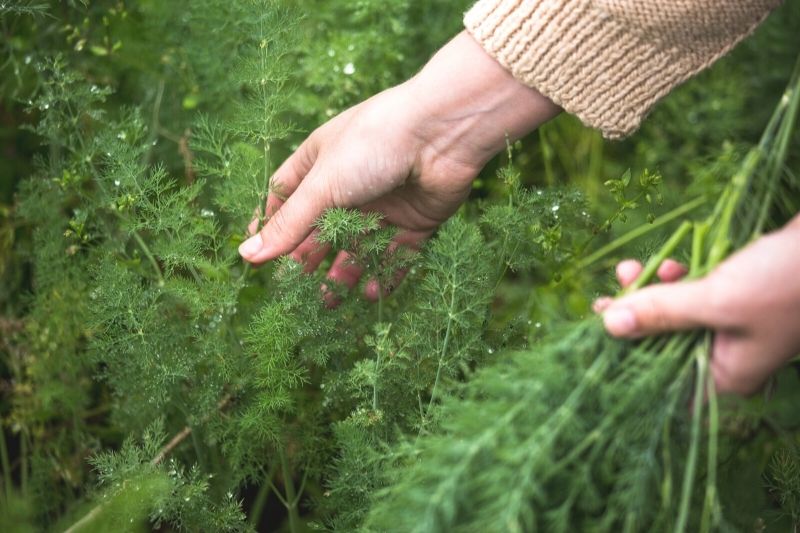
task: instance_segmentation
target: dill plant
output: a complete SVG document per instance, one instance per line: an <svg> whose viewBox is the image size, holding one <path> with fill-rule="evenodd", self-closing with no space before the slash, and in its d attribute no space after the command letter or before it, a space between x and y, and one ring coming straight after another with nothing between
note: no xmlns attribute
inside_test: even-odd
<svg viewBox="0 0 800 533"><path fill-rule="evenodd" d="M394 231L373 214L333 209L317 222L318 241L347 251L381 287L393 286L402 270L407 280L375 305L363 301L360 287L350 292L286 259L258 271L242 266L235 250L254 211L261 220L271 173L302 136L324 119L376 91L408 77L457 26L466 1L363 1L354 3L202 0L195 2L18 2L0 12L3 32L0 92L38 141L14 205L2 206L2 296L0 335L4 383L0 529L92 531L164 529L194 531L304 530L308 528L349 531L384 523L387 530L441 525L437 511L396 518L383 496L401 487L408 456L393 450L402 442L417 443L423 466L433 442L460 452L460 424L489 428L510 417L558 413L553 422L535 433L541 450L562 446L560 427L580 436L580 423L614 424L594 406L573 417L575 405L619 403L621 411L643 413L653 404L636 402L640 388L690 374L692 361L664 359L658 375L620 371L631 359L626 345L603 340L602 372L624 374L628 391L578 381L597 353L599 326L583 323L563 335L555 360L523 351L517 367L494 363L501 350L523 350L535 339L531 317L554 322L556 313L534 298L539 283L559 302L583 301L566 295L586 291L578 275L620 244L599 245L624 216L651 212L660 190L656 173L627 174L611 163L616 206L596 223L582 194L571 188L532 188L526 149L507 154L495 178L419 252L389 251ZM636 469L641 478L617 475L614 465L651 464L649 455L614 447L596 494L580 493L581 505L596 510L609 486L647 502L651 492L635 492L668 472ZM527 512L525 469L507 479L513 504L501 510L507 522L477 522L494 531ZM552 392L541 404L504 410L516 394L541 394ZM492 462L469 478L479 482L504 476L502 465ZM570 469L554 472L553 482L569 487L588 472ZM786 502L795 501L785 477L773 476L770 487ZM472 511L492 510L494 492L486 490ZM508 385L517 391L491 406L486 399ZM690 434L674 402L675 434ZM682 207L653 221L658 229L684 212ZM566 506L547 517L555 525L572 510ZM504 450L527 461L526 447L510 447ZM413 500L429 485L420 485L402 495ZM338 304L334 309L319 288L324 283ZM635 361L651 369L645 348ZM637 441L659 446L648 433ZM531 293L523 307L513 299Z"/></svg>
<svg viewBox="0 0 800 533"><path fill-rule="evenodd" d="M257 527L267 500L279 502L290 530L299 531L310 508L329 528L357 528L375 489L385 484L378 452L402 432L428 432L442 391L486 358L491 294L505 269L530 263L539 229L559 225L555 219L541 217L541 206L553 203L553 194L529 195L516 183L510 196L520 203L512 232L498 215L481 222L457 216L420 255L388 250L393 231L373 216L334 209L319 221L319 240L347 250L373 276L387 286L402 268L411 280L374 312L358 294L331 287L342 299L337 309L328 309L320 291L321 274L306 275L289 259L258 273L241 266L235 250L254 206L263 205L272 171L290 144L293 97L289 68L303 21L275 1L218 2L207 1L177 18L186 40L165 31L161 55L134 37L138 29L151 38L180 7L147 3L134 10L117 5L66 5L63 24L47 17L14 20L53 53L31 54L31 87L21 80L31 130L44 145L31 176L22 183L14 221L31 232L29 247L17 251L32 268L30 294L4 347L5 363L14 380L13 404L6 417L20 462L4 461L3 518L13 516L22 529L42 527L80 531L166 527L187 530L248 530ZM371 21L382 8L378 3L359 6L361 20ZM199 52L211 35L226 47L216 55ZM229 49L237 54L231 73L221 76ZM242 495L252 491L248 518L243 514ZM412 12L410 5L397 1L391 9ZM67 50L57 35L67 33Z"/></svg>

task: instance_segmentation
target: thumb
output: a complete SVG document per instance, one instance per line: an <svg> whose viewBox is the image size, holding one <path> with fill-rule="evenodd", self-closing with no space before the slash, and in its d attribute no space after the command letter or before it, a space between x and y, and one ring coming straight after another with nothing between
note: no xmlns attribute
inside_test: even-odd
<svg viewBox="0 0 800 533"><path fill-rule="evenodd" d="M607 307L603 314L604 325L610 334L617 337L637 337L678 330L692 329L709 325L710 317L708 302L709 288L706 279L691 281L657 285L644 288L616 300Z"/></svg>
<svg viewBox="0 0 800 533"><path fill-rule="evenodd" d="M270 218L260 232L244 242L239 249L241 255L249 262L259 264L289 253L299 246L312 231L314 222L321 216L326 209L333 206L329 192L324 186L324 180L314 179L320 177L309 174L300 184L294 192L279 208Z"/></svg>

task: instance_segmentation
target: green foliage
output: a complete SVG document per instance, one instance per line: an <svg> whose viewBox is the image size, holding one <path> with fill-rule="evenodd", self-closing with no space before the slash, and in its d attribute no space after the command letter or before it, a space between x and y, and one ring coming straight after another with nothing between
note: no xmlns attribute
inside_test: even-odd
<svg viewBox="0 0 800 533"><path fill-rule="evenodd" d="M780 504L782 513L788 516L796 529L800 523L800 454L796 448L782 448L773 455L767 471L767 479L768 487Z"/></svg>
<svg viewBox="0 0 800 533"><path fill-rule="evenodd" d="M594 321L553 326L586 315L589 301L610 284L600 273L622 254L640 254L642 245L625 234L647 235L656 249L685 201L683 174L697 176L690 198L717 197L746 158L741 147L764 122L735 113L778 90L785 77L788 47L760 44L706 80L719 96L705 99L706 86L692 85L666 102L635 141L609 145L568 118L559 120L518 144L483 173L468 204L417 252L394 246L395 231L374 214L334 208L315 223L319 245L345 251L365 273L361 286L349 291L285 258L257 271L241 264L236 249L251 218L265 220L264 203L276 167L319 122L415 72L441 43L458 30L466 0L349 2L253 0L46 2L42 0L0 6L0 137L5 161L0 170L0 410L2 420L0 530L162 530L196 531L302 530L307 522L323 529L353 531L369 524L391 530L460 523L465 511L484 531L529 526L629 525L632 529L674 518L693 426L681 403L689 392L673 371L690 372L682 344L669 357L651 358L648 349L608 341ZM754 413L720 409L723 429L735 426L741 433L719 442L735 452L752 441L740 462L755 472L775 448L765 421L794 436L793 396L788 393ZM771 159L772 186L748 191L757 208L744 211L741 222L765 228L784 219L798 204L788 168L796 168L796 143ZM769 486L788 514L792 514L792 461L776 460ZM737 528L765 515L766 493L751 482L755 492ZM766 28L783 43L792 43L792 14ZM739 68L769 72L745 94ZM397 490L408 510L398 519L384 498ZM377 304L364 299L362 286L375 280L380 288ZM720 487L720 501L733 501L743 493ZM719 471L720 479L743 480L734 467ZM430 488L441 487L440 501L422 501ZM697 119L686 118L687 101L697 106ZM780 388L791 392L797 381L789 375ZM475 431L489 436L473 451ZM660 463L665 450L671 450L672 467ZM687 124L718 123L701 131ZM575 452L591 434L586 453Z"/></svg>

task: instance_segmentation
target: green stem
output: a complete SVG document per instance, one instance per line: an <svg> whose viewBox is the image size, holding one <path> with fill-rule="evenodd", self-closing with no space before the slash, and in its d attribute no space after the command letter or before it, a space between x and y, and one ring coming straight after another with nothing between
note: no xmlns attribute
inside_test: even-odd
<svg viewBox="0 0 800 533"><path fill-rule="evenodd" d="M731 191L726 200L719 215L719 219L716 223L716 233L712 242L706 267L710 271L726 257L731 246L730 232L731 224L736 213L736 209L743 194L764 153L764 149L759 145L748 152L741 167L731 180Z"/></svg>
<svg viewBox="0 0 800 533"><path fill-rule="evenodd" d="M778 134L777 148L770 155L770 170L767 188L761 206L759 215L756 222L753 236L757 237L762 233L768 217L770 207L773 205L772 198L778 187L788 149L789 143L793 136L797 116L798 106L800 102L800 86L796 80L786 91L783 96L783 101L788 101L788 108L784 119L781 123ZM800 70L800 55L795 69L794 79L798 77Z"/></svg>
<svg viewBox="0 0 800 533"><path fill-rule="evenodd" d="M708 400L709 419L708 424L709 428L708 443L706 490L702 521L700 531L705 532L711 531L713 526L717 525L718 519L718 508L716 479L717 473L719 415L716 392L713 374L709 371L706 382L706 393ZM707 334L705 345L705 360L709 359L711 339Z"/></svg>
<svg viewBox="0 0 800 533"><path fill-rule="evenodd" d="M242 272L242 273L237 281L237 285L242 285L250 271L252 267L250 263L246 263Z"/></svg>
<svg viewBox="0 0 800 533"><path fill-rule="evenodd" d="M256 529L260 521L270 490L270 483L265 482L260 487L251 509L248 519L250 526Z"/></svg>
<svg viewBox="0 0 800 533"><path fill-rule="evenodd" d="M707 350L700 346L695 351L695 357L697 368L697 373L695 379L695 387L693 399L693 407L689 449L684 473L678 518L675 529L676 533L682 533L686 531L688 522L697 463L701 430L701 423L704 402L703 395L706 385L708 366Z"/></svg>
<svg viewBox="0 0 800 533"><path fill-rule="evenodd" d="M10 464L9 459L6 440L5 430L0 425L0 459L3 472L3 478L5 489L5 496L7 501L10 499L13 488L12 484Z"/></svg>
<svg viewBox="0 0 800 533"><path fill-rule="evenodd" d="M623 291L624 294L637 290L649 282L663 261L669 257L692 228L692 223L685 221L663 246L658 253L650 258L639 276L628 288Z"/></svg>
<svg viewBox="0 0 800 533"><path fill-rule="evenodd" d="M298 511L299 496L295 489L292 473L289 468L288 462L286 459L285 454L281 449L280 456L281 468L285 491L285 497L284 502L288 513L289 527L290 533L298 533L300 530L300 517Z"/></svg>
<svg viewBox="0 0 800 533"><path fill-rule="evenodd" d="M711 228L708 222L698 222L694 224L693 232L692 247L689 274L688 272L690 278L696 278L700 276L701 272L703 256L703 249L705 242L705 238Z"/></svg>
<svg viewBox="0 0 800 533"><path fill-rule="evenodd" d="M135 240L153 267L156 273L158 281L158 286L164 286L165 282L164 279L163 274L159 265L154 256L138 232L134 231L133 230L132 235Z"/></svg>
<svg viewBox="0 0 800 533"><path fill-rule="evenodd" d="M378 399L377 395L378 389L378 384L380 368L382 357L383 349L380 341L376 343L376 352L375 373L373 383L373 390L372 407L373 411L378 411ZM383 312L383 290L379 284L377 294L378 301L377 304L378 308L377 319L378 324L382 324Z"/></svg>
<svg viewBox="0 0 800 533"><path fill-rule="evenodd" d="M438 386L440 381L442 369L444 365L444 361L446 356L450 338L453 320L452 316L454 305L454 296L451 296L451 302L446 329L438 364L434 382L431 392L431 396L426 411L426 416L430 411L435 399Z"/></svg>
<svg viewBox="0 0 800 533"><path fill-rule="evenodd" d="M22 494L27 496L28 474L28 443L25 431L20 432L20 450L21 462L20 477L21 481L20 485Z"/></svg>
<svg viewBox="0 0 800 533"><path fill-rule="evenodd" d="M579 262L575 268L578 270L585 268L612 252L634 240L664 225L669 223L702 205L708 200L704 197L699 197L682 205L655 219L652 223L640 226L602 247L590 255Z"/></svg>

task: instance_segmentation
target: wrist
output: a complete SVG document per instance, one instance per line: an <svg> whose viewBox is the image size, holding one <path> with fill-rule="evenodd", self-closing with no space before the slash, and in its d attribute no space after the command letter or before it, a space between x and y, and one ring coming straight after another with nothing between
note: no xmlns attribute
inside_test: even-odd
<svg viewBox="0 0 800 533"><path fill-rule="evenodd" d="M430 143L434 150L479 168L506 146L507 140L513 141L522 137L559 113L560 108L535 90L518 81L480 46L467 32L462 32L438 51L419 73L404 85L412 102L420 136Z"/></svg>

